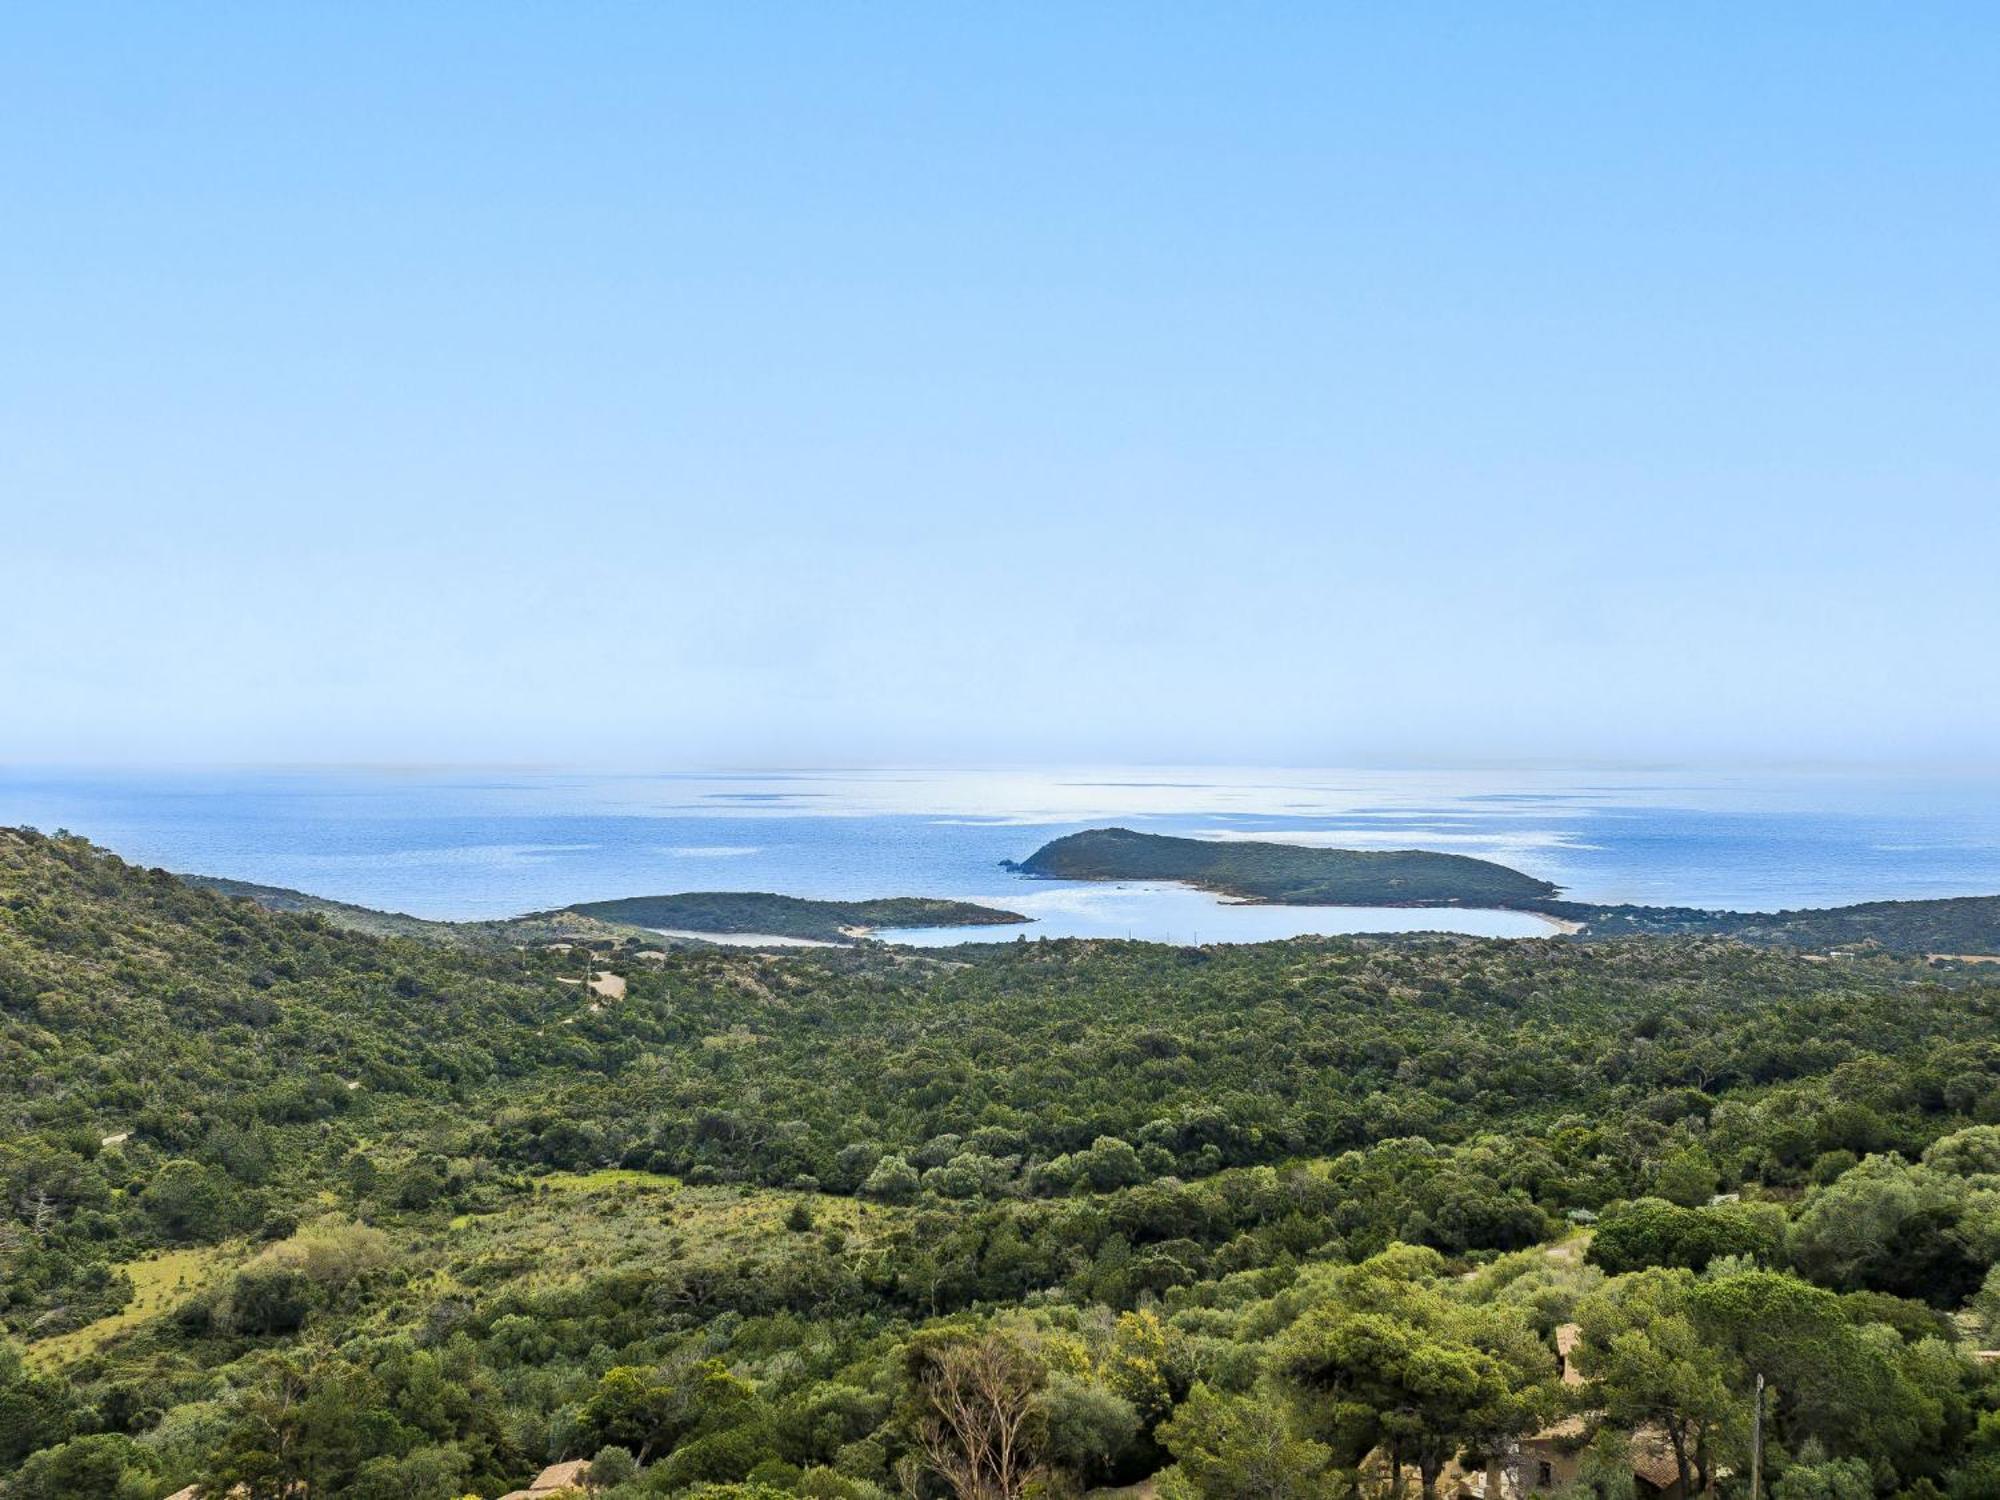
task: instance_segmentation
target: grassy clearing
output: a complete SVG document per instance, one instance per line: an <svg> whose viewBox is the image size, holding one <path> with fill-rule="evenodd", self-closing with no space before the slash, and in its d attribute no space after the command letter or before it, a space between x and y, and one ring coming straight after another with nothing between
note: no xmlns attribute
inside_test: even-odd
<svg viewBox="0 0 2000 1500"><path fill-rule="evenodd" d="M673 1176L632 1169L606 1169L588 1173L560 1172L534 1179L538 1190L591 1192L630 1186L665 1191L676 1191L682 1187L681 1180Z"/></svg>
<svg viewBox="0 0 2000 1500"><path fill-rule="evenodd" d="M428 1267L424 1282L433 1294L480 1289L540 1290L581 1281L610 1271L678 1264L751 1266L784 1255L800 1235L840 1230L847 1255L865 1254L902 1222L904 1210L835 1196L780 1190L674 1186L673 1179L638 1173L615 1171L567 1176L561 1187L495 1213L454 1218L448 1236L408 1252ZM792 1230L786 1222L795 1205L804 1203L813 1218L811 1231Z"/></svg>
<svg viewBox="0 0 2000 1500"><path fill-rule="evenodd" d="M165 1252L117 1266L133 1281L134 1297L123 1309L68 1332L30 1343L25 1354L30 1365L39 1369L53 1368L90 1355L117 1336L174 1310L214 1278L217 1272L240 1256L240 1246L212 1246Z"/></svg>

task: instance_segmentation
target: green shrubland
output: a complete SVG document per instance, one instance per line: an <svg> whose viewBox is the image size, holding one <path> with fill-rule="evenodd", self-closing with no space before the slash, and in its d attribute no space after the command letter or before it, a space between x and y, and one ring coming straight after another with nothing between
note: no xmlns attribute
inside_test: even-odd
<svg viewBox="0 0 2000 1500"><path fill-rule="evenodd" d="M1205 949L1084 941L1008 943L932 956L864 949L777 955L687 950L641 959L637 939L600 933L597 964L628 979L624 998L600 1003L575 984L575 954L358 933L312 911L279 912L124 864L77 840L0 833L0 1483L9 1497L160 1496L191 1482L257 1496L493 1497L556 1459L595 1459L608 1496L1058 1495L1151 1479L1166 1497L1343 1495L1404 1463L1413 1489L1506 1459L1518 1437L1568 1416L1600 1493L1618 1494L1626 1433L1665 1434L1693 1486L1744 1494L1754 1379L1766 1377L1766 1472L1776 1495L1972 1496L2000 1493L2000 1391L1974 1354L2000 1315L2000 988L1985 971L1867 953L1837 964L1719 939L1310 941ZM1559 1376L1557 1329L1576 1326L1575 1383Z"/></svg>

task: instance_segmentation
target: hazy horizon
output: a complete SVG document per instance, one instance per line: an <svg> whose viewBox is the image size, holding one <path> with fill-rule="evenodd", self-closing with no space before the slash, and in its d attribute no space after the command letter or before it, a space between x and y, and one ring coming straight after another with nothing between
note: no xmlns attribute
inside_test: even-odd
<svg viewBox="0 0 2000 1500"><path fill-rule="evenodd" d="M1404 921L1392 914L1267 905L1227 912L1213 895L1138 884L1039 883L1002 871L1057 836L1114 825L1222 843L1249 841L1356 850L1419 849L1474 856L1552 883L1574 898L1666 907L1775 911L1877 900L1982 896L2000 888L2000 805L1993 778L1786 772L1444 770L1094 766L1052 770L801 769L680 774L450 770L0 772L0 822L72 830L142 865L253 881L439 920L490 919L595 900L678 891L769 891L824 900L916 893L1037 914L1036 936L1079 924L1101 936L1203 932L1222 942ZM1490 934L1491 911L1451 921Z"/></svg>
<svg viewBox="0 0 2000 1500"><path fill-rule="evenodd" d="M2000 777L2000 757L1860 757L1746 756L1686 757L1434 756L1414 754L1353 755L1336 762L1309 764L1278 759L1168 758L1122 757L1117 759L1021 758L902 759L681 761L607 760L581 756L510 759L443 757L431 760L382 758L310 759L88 755L66 758L0 757L0 771L16 773L281 775L355 774L390 778L454 773L560 775L574 773L599 777L684 778L820 774L969 773L1066 774L1113 770L1148 772L1195 771L1489 773L1503 774L1678 773L1910 778L1915 780Z"/></svg>

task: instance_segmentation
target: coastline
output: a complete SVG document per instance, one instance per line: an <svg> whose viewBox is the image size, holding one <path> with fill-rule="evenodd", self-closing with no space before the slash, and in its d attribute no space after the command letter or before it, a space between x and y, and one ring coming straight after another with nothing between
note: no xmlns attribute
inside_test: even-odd
<svg viewBox="0 0 2000 1500"><path fill-rule="evenodd" d="M1128 888L1167 884L1211 896L1218 907L1334 911L1369 910L1467 912L1503 912L1527 917L1546 925L1557 935L1569 937L1586 931L1587 922L1555 916L1531 907L1502 905L1477 906L1440 902L1295 902L1243 894L1238 891L1190 879L1139 880L1122 877L1059 877L1015 869L1012 873L1029 880L1070 881L1086 884Z"/></svg>
<svg viewBox="0 0 2000 1500"><path fill-rule="evenodd" d="M668 938L734 947L847 948L849 944L827 940L772 934L748 933L728 933L654 927L647 929Z"/></svg>

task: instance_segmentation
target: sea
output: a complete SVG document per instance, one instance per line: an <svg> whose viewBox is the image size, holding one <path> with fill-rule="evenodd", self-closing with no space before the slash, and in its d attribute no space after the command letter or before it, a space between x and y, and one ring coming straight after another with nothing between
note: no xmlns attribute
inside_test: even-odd
<svg viewBox="0 0 2000 1500"><path fill-rule="evenodd" d="M2000 893L2000 774L1640 769L1437 770L1107 767L1066 769L805 769L639 772L435 768L95 770L0 767L0 824L77 832L137 863L281 886L437 920L496 918L588 900L693 890L753 890L822 898L921 895L980 901L1033 918L1015 926L882 933L889 940L928 944L1070 936L1123 937L1181 943L1258 941L1304 934L1442 930L1506 937L1546 935L1543 921L1517 912L1245 905L1169 884L1059 882L1020 877L1002 867L1061 834L1110 825L1209 839L1253 839L1358 849L1431 849L1489 858L1558 883L1572 899L1765 911L1885 899Z"/></svg>

